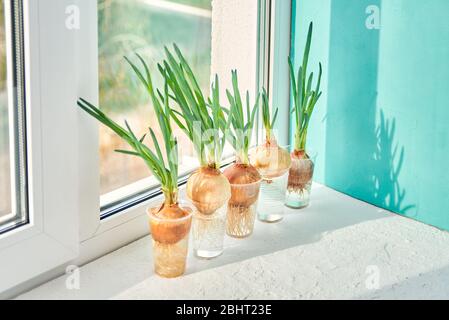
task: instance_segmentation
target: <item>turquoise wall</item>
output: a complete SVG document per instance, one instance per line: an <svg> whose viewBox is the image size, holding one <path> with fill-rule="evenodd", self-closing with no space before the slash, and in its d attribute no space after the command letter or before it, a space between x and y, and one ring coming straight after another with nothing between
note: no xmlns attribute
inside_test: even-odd
<svg viewBox="0 0 449 320"><path fill-rule="evenodd" d="M293 34L292 54L295 58L296 68L301 61L308 24L312 20L315 25L311 64L316 69L319 60L324 66L323 98L318 104L310 126L308 148L310 155L316 159L316 180L344 193L386 209L444 229L449 230L449 114L449 0L293 0ZM365 26L371 12L366 14L367 7L373 5L380 9L380 29L370 29Z"/></svg>

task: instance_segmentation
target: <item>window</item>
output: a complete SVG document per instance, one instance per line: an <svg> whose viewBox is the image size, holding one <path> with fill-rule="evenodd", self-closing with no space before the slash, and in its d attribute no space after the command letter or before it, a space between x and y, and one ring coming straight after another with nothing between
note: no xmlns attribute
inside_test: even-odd
<svg viewBox="0 0 449 320"><path fill-rule="evenodd" d="M20 1L12 1L11 6L6 6L3 0L0 3L0 233L4 233L28 222L27 201L26 149L26 139L23 64L22 7ZM11 9L5 12L5 8Z"/></svg>
<svg viewBox="0 0 449 320"><path fill-rule="evenodd" d="M124 60L123 56L133 57L133 53L137 52L147 59L153 68L164 59L163 46L171 47L174 42L181 48L197 73L204 92L208 94L211 69L211 0L124 0L98 0L99 86L99 96L100 106L120 124L126 119L137 133L142 135L148 132L148 126L159 128L152 109L148 102L148 95ZM105 209L156 184L144 162L139 159L116 153L114 150L127 148L120 139L106 127L100 126L99 130L100 174L101 207ZM178 133L181 158L181 172L188 173L197 166L196 155L187 137L178 129ZM157 70L153 70L155 75L159 75Z"/></svg>

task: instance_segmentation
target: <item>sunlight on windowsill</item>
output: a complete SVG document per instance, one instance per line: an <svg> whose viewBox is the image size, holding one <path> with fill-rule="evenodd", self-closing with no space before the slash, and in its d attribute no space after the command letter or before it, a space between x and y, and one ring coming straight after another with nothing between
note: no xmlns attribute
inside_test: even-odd
<svg viewBox="0 0 449 320"><path fill-rule="evenodd" d="M79 289L66 288L67 276L63 276L19 297L21 299L200 299L269 299L376 298L449 298L441 277L449 278L449 234L412 220L393 214L314 183L312 195L312 205L301 211L287 210L285 219L279 224L267 224L256 222L255 233L246 240L225 239L225 254L213 260L198 260L190 254L186 276L169 280L160 278L153 273L153 262L151 250L151 237L146 237L82 267L79 273Z"/></svg>

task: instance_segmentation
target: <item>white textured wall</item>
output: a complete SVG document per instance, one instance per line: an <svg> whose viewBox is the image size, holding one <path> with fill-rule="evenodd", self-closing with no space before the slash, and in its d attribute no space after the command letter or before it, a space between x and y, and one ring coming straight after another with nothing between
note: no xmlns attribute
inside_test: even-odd
<svg viewBox="0 0 449 320"><path fill-rule="evenodd" d="M240 90L250 90L252 93L256 87L257 53L257 18L258 0L213 0L212 4L213 8L212 21L212 75L219 74L223 89L231 86L231 69L237 69L239 73Z"/></svg>

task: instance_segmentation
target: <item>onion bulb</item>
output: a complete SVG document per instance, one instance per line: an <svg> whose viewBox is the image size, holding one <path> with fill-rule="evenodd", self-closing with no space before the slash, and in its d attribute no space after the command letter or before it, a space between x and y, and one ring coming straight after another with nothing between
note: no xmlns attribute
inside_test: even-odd
<svg viewBox="0 0 449 320"><path fill-rule="evenodd" d="M154 216L150 221L150 227L152 236L155 241L165 244L174 244L184 239L189 232L190 231L191 219L188 218L191 213L188 208L182 208L177 204L173 204L169 205L165 204L160 208L151 209L150 213Z"/></svg>
<svg viewBox="0 0 449 320"><path fill-rule="evenodd" d="M201 214L208 215L213 214L227 202L231 196L231 187L229 182L225 176L217 169L206 167L202 167L190 177L187 183L187 195Z"/></svg>
<svg viewBox="0 0 449 320"><path fill-rule="evenodd" d="M295 151L291 154L292 164L289 173L288 186L288 190L292 192L300 191L305 189L306 185L311 181L313 177L314 165L312 161L304 161L306 160L310 160L309 156L303 151Z"/></svg>
<svg viewBox="0 0 449 320"><path fill-rule="evenodd" d="M274 138L270 139L272 140L267 140L264 144L259 146L252 150L250 157L251 163L259 172L261 176L265 179L271 179L279 177L286 173L289 169L291 165L291 157L288 151L284 149L279 146Z"/></svg>
<svg viewBox="0 0 449 320"><path fill-rule="evenodd" d="M260 187L257 183L261 181L262 178L256 168L248 164L236 163L225 170L223 174L227 177L231 185L231 198L228 202L232 205L245 207L249 207L257 201L259 193Z"/></svg>

